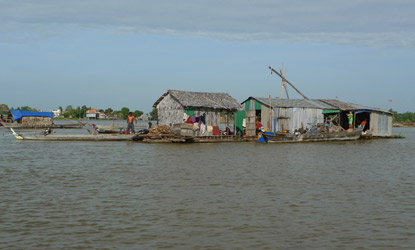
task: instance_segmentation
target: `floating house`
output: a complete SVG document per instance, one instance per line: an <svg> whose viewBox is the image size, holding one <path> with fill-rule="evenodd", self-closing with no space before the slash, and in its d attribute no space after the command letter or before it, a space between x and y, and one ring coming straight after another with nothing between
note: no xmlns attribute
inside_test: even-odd
<svg viewBox="0 0 415 250"><path fill-rule="evenodd" d="M365 131L370 131L371 136L380 137L387 137L392 136L392 126L393 114L386 110L364 106L363 105L348 103L337 100L330 100L320 99L319 102L327 104L333 107L332 110L325 110L325 115L336 113L339 117L340 125L344 128L348 128L347 112L352 111L354 115L354 127L360 127L362 123L366 124L361 128Z"/></svg>
<svg viewBox="0 0 415 250"><path fill-rule="evenodd" d="M204 134L205 131L212 132L214 136L220 125L220 121L221 113L232 118L236 112L242 108L238 101L226 93L188 92L190 91L168 90L154 103L153 107L158 109L158 124L172 126L175 124L187 123L198 124L200 130L200 134ZM231 126L233 131L234 124L232 124ZM208 131L213 129L214 127L215 131ZM200 124L201 121L202 127Z"/></svg>
<svg viewBox="0 0 415 250"><path fill-rule="evenodd" d="M256 136L256 121L260 121L261 123L267 130L275 132L279 131L292 132L300 128L310 128L315 124L324 122L323 110L332 108L331 106L317 101L305 99L293 99L271 98L266 98L250 97L241 103L245 109L237 114L237 130L242 132L243 128L242 119L246 119L246 136Z"/></svg>
<svg viewBox="0 0 415 250"><path fill-rule="evenodd" d="M264 128L270 131L294 133L297 129L310 129L317 124L325 123L328 119L333 120L344 129L348 129L348 125L347 112L352 111L354 115L354 127L359 127L363 121L366 123L363 128L365 132L369 130L372 136L386 137L392 135L392 113L384 110L343 102L337 100L295 99L267 98L250 97L242 102L244 110L237 113L236 125L237 131L242 131L245 129L247 136L256 136L256 122L260 121Z"/></svg>

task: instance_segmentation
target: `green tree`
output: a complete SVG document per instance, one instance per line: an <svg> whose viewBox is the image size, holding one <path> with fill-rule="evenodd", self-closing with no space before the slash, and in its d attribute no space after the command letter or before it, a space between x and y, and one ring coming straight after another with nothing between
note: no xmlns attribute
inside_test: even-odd
<svg viewBox="0 0 415 250"><path fill-rule="evenodd" d="M107 115L112 114L113 114L114 111L112 110L114 109L108 108L103 112Z"/></svg>
<svg viewBox="0 0 415 250"><path fill-rule="evenodd" d="M28 106L23 106L17 109L20 109L18 110L31 111L37 111L37 109L32 108Z"/></svg>
<svg viewBox="0 0 415 250"><path fill-rule="evenodd" d="M65 109L65 111L69 111L73 110L73 109L72 105L68 105Z"/></svg>
<svg viewBox="0 0 415 250"><path fill-rule="evenodd" d="M142 111L136 110L133 112L133 114L135 117L139 117L144 113Z"/></svg>
<svg viewBox="0 0 415 250"><path fill-rule="evenodd" d="M122 116L123 114L123 119L127 119L126 118L128 115L130 111L129 108L125 107L124 106L121 110Z"/></svg>
<svg viewBox="0 0 415 250"><path fill-rule="evenodd" d="M8 111L9 109L8 105L4 104L0 104L0 111Z"/></svg>
<svg viewBox="0 0 415 250"><path fill-rule="evenodd" d="M92 108L89 108L85 105L83 105L80 110L79 118L84 118L86 115L86 111L87 111Z"/></svg>
<svg viewBox="0 0 415 250"><path fill-rule="evenodd" d="M158 110L156 108L152 108L154 109L149 113L151 117L152 120L158 120Z"/></svg>

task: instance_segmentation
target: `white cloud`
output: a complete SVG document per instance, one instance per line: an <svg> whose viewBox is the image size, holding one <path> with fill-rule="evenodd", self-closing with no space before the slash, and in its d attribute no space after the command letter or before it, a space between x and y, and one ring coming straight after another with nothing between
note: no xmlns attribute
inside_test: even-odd
<svg viewBox="0 0 415 250"><path fill-rule="evenodd" d="M243 0L181 0L173 1L169 0L149 1L123 0L114 1L106 0L73 0L69 1L49 0L0 0L0 40L7 41L60 34L68 27L115 29L121 31L148 33L179 34L214 37L222 39L241 39L297 41L301 42L306 41L381 47L392 47L415 48L415 2L408 0L373 0L325 1L321 0L307 1L294 0L290 1L260 0L253 1Z"/></svg>

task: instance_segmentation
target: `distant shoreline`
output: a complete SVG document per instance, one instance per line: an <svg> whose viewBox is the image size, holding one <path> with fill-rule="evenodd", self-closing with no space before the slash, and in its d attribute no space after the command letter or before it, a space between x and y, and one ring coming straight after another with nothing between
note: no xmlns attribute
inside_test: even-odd
<svg viewBox="0 0 415 250"><path fill-rule="evenodd" d="M415 123L393 123L392 126L395 127L415 127Z"/></svg>

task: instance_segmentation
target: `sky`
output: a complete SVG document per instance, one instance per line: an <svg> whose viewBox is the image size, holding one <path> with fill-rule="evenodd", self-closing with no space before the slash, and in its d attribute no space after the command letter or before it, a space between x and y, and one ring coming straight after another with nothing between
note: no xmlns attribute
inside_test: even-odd
<svg viewBox="0 0 415 250"><path fill-rule="evenodd" d="M155 101L169 89L203 92L215 92L228 93L241 103L250 96L261 97L280 97L281 79L275 74L270 74L269 66L286 71L286 78L310 99L333 99L400 112L415 112L415 2L411 0L317 0L311 1L249 0L164 0L152 1L128 0L0 0L0 102L12 107L28 106L46 111L70 105L119 110L123 107L150 112ZM288 88L289 98L302 98L292 88Z"/></svg>

